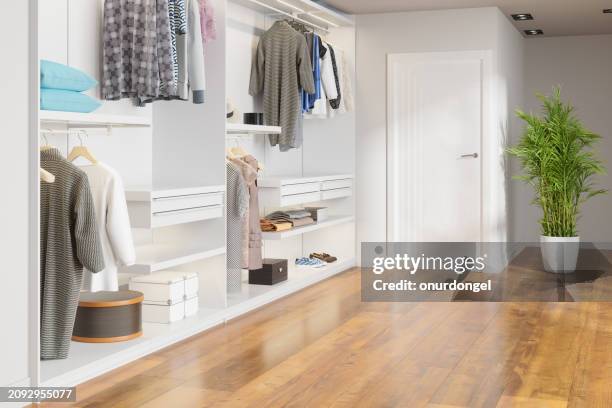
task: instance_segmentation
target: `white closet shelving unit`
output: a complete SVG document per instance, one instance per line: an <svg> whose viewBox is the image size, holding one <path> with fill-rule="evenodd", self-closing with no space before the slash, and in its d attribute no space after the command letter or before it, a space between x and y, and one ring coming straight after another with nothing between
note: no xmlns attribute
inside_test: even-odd
<svg viewBox="0 0 612 408"><path fill-rule="evenodd" d="M309 225L293 228L289 230L276 232L262 232L262 238L265 240L280 240L308 233L346 223L354 222L354 216L333 216L323 221L318 222Z"/></svg>
<svg viewBox="0 0 612 408"><path fill-rule="evenodd" d="M144 108L135 107L130 100L106 102L99 111L89 114L40 111L40 129L80 129L99 128L108 132L91 132L86 141L98 159L115 168L124 180L137 252L137 264L121 269L120 282L126 282L131 276L172 269L197 272L200 280L200 309L197 315L168 325L143 323L143 337L123 343L97 344L72 343L68 360L41 361L37 385L69 386L77 384L246 313L353 267L356 253L353 186L355 137L355 113L349 113L330 119L304 121L304 147L284 153L270 146L266 135L281 133L280 127L226 123L226 99L231 99L240 112L262 112L261 99L248 96L251 57L259 36L278 18L291 18L306 23L344 52L353 78L355 33L352 19L309 0L210 0L215 10L217 38L206 45L207 78L206 103L202 105L176 101L155 103ZM324 222L277 233L264 233L264 257L289 259L289 280L273 286L250 285L245 271L240 293L227 293L226 249L225 156L226 146L240 145L255 156L265 167L259 179L262 215L275 209L307 205L328 207L330 215ZM63 62L96 75L101 71L99 32L92 33L93 27L101 27L103 0L80 2L69 0L47 0L39 3L39 58ZM296 257L307 256L312 252L327 252L338 257L338 261L320 269L297 267L293 264ZM80 141L69 138L56 140L66 149ZM99 90L93 90L91 96L99 96Z"/></svg>
<svg viewBox="0 0 612 408"><path fill-rule="evenodd" d="M56 111L41 110L39 113L39 118L42 127L49 124L63 125L69 128L103 128L110 127L114 128L141 127L151 127L151 121L149 117L133 115L105 114L95 113L83 113Z"/></svg>
<svg viewBox="0 0 612 408"><path fill-rule="evenodd" d="M277 134L281 133L281 128L277 126L270 126L256 125L233 123L228 123L226 128L227 134L251 134L255 135L257 134L261 135L272 134Z"/></svg>

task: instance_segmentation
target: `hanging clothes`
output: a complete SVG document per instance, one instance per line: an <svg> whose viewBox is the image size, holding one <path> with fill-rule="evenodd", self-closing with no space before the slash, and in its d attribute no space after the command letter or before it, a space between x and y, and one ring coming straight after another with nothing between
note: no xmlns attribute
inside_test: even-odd
<svg viewBox="0 0 612 408"><path fill-rule="evenodd" d="M67 358L82 283L83 267L95 273L103 270L105 266L93 201L87 176L84 172L62 157L58 149L53 148L40 152L41 167L55 176L55 183L41 183L40 190L40 305L41 310L40 335L41 359L60 359Z"/></svg>
<svg viewBox="0 0 612 408"><path fill-rule="evenodd" d="M187 27L186 34L182 35L177 35L177 56L179 69L178 78L177 94L180 99L188 100L191 92L193 104L199 104L204 103L206 86L204 53L201 26L200 25L200 8L198 0L184 0L186 9Z"/></svg>
<svg viewBox="0 0 612 408"><path fill-rule="evenodd" d="M340 105L340 101L342 96L341 94L340 79L338 67L338 61L336 57L334 48L329 44L326 45L330 53L331 58L334 77L335 85L337 92L337 97L329 100L330 106L334 109L338 109Z"/></svg>
<svg viewBox="0 0 612 408"><path fill-rule="evenodd" d="M176 63L173 71L176 85L174 94L161 93L157 98L140 98L139 105L143 105L157 100L169 100L176 99L188 101L191 93L193 104L204 104L206 87L205 72L205 61L200 23L200 12L198 0L170 0L173 4L170 8L172 15L173 50Z"/></svg>
<svg viewBox="0 0 612 408"><path fill-rule="evenodd" d="M83 289L90 292L103 291L115 291L119 290L117 270L119 265L129 266L135 263L135 252L126 200L122 180L118 173L103 163L79 167L87 175L91 190L104 258L105 269L97 273L85 270L84 274Z"/></svg>
<svg viewBox="0 0 612 408"><path fill-rule="evenodd" d="M117 100L123 98L134 98L153 99L176 93L176 83L174 77L168 0L142 0L137 2L132 0L105 0L104 7L103 30L103 76L101 86L102 99Z"/></svg>
<svg viewBox="0 0 612 408"><path fill-rule="evenodd" d="M314 109L316 101L321 99L321 83L320 60L320 39L318 35L309 32L305 34L311 59L313 80L314 82L314 93L310 93L302 89L302 112L308 112Z"/></svg>
<svg viewBox="0 0 612 408"><path fill-rule="evenodd" d="M243 230L244 223L248 214L249 202L249 196L248 187L241 174L241 171L235 164L228 161L226 162L227 188L226 194L227 208L227 231L226 235L227 251L226 257L227 275L227 288L228 292L240 292L241 288L242 270L243 263L242 256Z"/></svg>
<svg viewBox="0 0 612 408"><path fill-rule="evenodd" d="M211 0L200 0L200 19L201 31L203 43L209 42L216 39L216 25L214 17L214 11Z"/></svg>
<svg viewBox="0 0 612 408"><path fill-rule="evenodd" d="M353 104L352 87L350 78L351 78L348 74L348 70L346 58L344 51L340 50L336 50L337 61L339 62L338 67L338 71L340 79L340 85L342 96L339 107L336 113L344 113L349 112L353 110Z"/></svg>
<svg viewBox="0 0 612 408"><path fill-rule="evenodd" d="M259 206L257 180L258 162L256 158L250 155L241 158L231 159L229 160L240 169L242 176L248 187L249 199L249 203L246 217L243 220L242 231L242 267L251 270L261 269L263 267L262 260L262 243L261 228L259 220Z"/></svg>
<svg viewBox="0 0 612 408"><path fill-rule="evenodd" d="M268 31L261 36L252 64L249 91L250 95L256 96L263 92L264 118L266 125L281 126L282 130L280 135L269 135L271 146L279 145L280 150L284 151L300 147L303 139L300 88L310 93L315 92L311 61L304 35L296 31L285 21L277 21Z"/></svg>
<svg viewBox="0 0 612 408"><path fill-rule="evenodd" d="M328 46L326 46L327 53L326 51L322 57L321 66L321 79L322 87L328 99L331 100L337 99L338 95L338 89L337 89L335 76L333 66L331 53Z"/></svg>

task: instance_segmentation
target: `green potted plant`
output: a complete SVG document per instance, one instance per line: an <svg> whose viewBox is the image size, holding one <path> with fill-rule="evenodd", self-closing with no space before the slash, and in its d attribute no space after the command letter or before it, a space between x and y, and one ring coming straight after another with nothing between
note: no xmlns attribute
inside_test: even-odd
<svg viewBox="0 0 612 408"><path fill-rule="evenodd" d="M524 134L517 145L509 148L507 153L519 159L524 173L514 178L524 181L534 188L535 196L533 203L542 209L540 246L545 270L557 273L570 273L575 271L580 241L577 229L577 221L582 203L592 197L607 192L593 186L593 176L605 173L605 168L593 151L594 145L601 137L586 129L580 120L575 117L573 106L562 101L559 88L554 88L552 96L537 95L543 105L543 116L541 117L518 110L516 115L526 123Z"/></svg>

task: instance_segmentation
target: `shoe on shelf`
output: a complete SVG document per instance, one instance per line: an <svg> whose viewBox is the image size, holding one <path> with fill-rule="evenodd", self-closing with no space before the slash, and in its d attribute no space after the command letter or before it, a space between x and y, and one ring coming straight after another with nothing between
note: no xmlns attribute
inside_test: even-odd
<svg viewBox="0 0 612 408"><path fill-rule="evenodd" d="M327 263L332 263L336 261L337 261L337 257L332 256L326 253L312 253L311 255L310 253L310 258L320 259L321 260Z"/></svg>

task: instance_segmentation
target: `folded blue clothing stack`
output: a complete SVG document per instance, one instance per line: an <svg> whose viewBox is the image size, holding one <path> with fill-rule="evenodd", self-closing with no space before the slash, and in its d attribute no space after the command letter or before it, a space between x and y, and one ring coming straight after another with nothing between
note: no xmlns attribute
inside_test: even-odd
<svg viewBox="0 0 612 408"><path fill-rule="evenodd" d="M87 74L77 69L58 63L46 60L41 60L40 67L40 84L41 88L40 97L40 110L46 110L76 112L88 113L93 111L101 106L101 102L87 95L82 93L96 86L98 82Z"/></svg>

